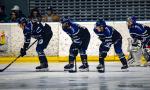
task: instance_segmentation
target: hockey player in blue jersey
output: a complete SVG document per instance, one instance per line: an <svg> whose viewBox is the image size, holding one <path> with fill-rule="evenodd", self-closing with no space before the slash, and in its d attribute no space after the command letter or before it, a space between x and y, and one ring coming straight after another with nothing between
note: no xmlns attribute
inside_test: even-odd
<svg viewBox="0 0 150 90"><path fill-rule="evenodd" d="M30 43L31 39L31 37L36 39L38 40L36 48L36 52L38 53L40 64L41 65L36 67L36 71L48 71L48 62L44 52L44 49L46 49L49 42L52 37L53 33L52 35L51 27L47 24L39 22L35 22L29 21L25 18L20 18L18 22L20 26L23 30L24 38L24 44L20 51L21 56L24 57L22 56L26 55L26 50L28 47Z"/></svg>
<svg viewBox="0 0 150 90"><path fill-rule="evenodd" d="M80 53L81 61L82 61L82 65L79 67L80 71L87 71L89 70L89 66L87 60L87 56L86 51L88 47L90 39L90 34L87 28L85 27L83 27L77 24L72 22L67 18L63 18L61 19L62 27L63 31L67 33L71 38L72 39L72 43L70 47L69 54L69 64L65 65L64 68L65 71L71 71L74 67L74 59L75 61L77 54L78 56L78 52Z"/></svg>
<svg viewBox="0 0 150 90"><path fill-rule="evenodd" d="M149 27L145 25L140 24L136 22L136 17L132 16L133 17L129 17L127 20L127 23L130 35L133 39L133 46L135 41L136 42L138 40L140 40L142 45L142 47L144 50L143 51L147 52L148 56L147 63L148 66L150 66L150 54L149 50L146 50L150 48L150 27Z"/></svg>
<svg viewBox="0 0 150 90"><path fill-rule="evenodd" d="M99 48L99 65L97 66L97 70L100 72L105 72L105 67L104 60L107 55L107 53L109 50L112 44L114 44L114 48L117 55L118 55L123 66L120 68L123 70L127 70L128 67L126 59L124 54L122 50L122 37L120 33L112 27L107 25L106 24L104 20L101 19L96 22L96 26L94 27L94 31L99 37L99 38L101 41L102 42Z"/></svg>

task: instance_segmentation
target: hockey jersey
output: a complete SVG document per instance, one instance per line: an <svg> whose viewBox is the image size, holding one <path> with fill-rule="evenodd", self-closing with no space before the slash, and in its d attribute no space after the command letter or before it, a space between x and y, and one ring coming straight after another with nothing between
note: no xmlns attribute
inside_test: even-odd
<svg viewBox="0 0 150 90"><path fill-rule="evenodd" d="M129 27L129 32L131 37L135 40L138 39L139 40L143 43L147 43L149 41L150 37L150 27L142 25L143 24L136 23L132 25L130 29Z"/></svg>
<svg viewBox="0 0 150 90"><path fill-rule="evenodd" d="M39 23L37 22L33 24L30 20L30 22L28 22L23 31L24 35L24 47L25 49L29 46L31 38L31 37L37 39L41 38L45 36L45 31L47 30L44 30L44 25L43 27L42 23Z"/></svg>
<svg viewBox="0 0 150 90"><path fill-rule="evenodd" d="M85 27L80 26L80 25L75 23L71 23L70 26L70 28L68 29L63 29L63 31L67 33L71 38L73 43L77 45L81 45L83 40L87 39L85 38L91 35L90 34L87 28Z"/></svg>
<svg viewBox="0 0 150 90"><path fill-rule="evenodd" d="M105 26L103 31L101 32L99 32L96 28L95 26L94 31L97 35L98 35L100 40L104 43L111 43L111 44L116 42L118 39L122 39L122 37L120 33L112 27L110 26Z"/></svg>

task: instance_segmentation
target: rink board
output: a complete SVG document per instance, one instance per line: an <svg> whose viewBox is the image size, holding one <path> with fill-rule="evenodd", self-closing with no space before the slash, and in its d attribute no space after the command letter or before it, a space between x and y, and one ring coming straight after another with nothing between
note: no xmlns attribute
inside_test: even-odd
<svg viewBox="0 0 150 90"><path fill-rule="evenodd" d="M19 28L17 23L0 23L0 32L5 32L6 36L6 44L1 46L0 47L0 63L5 63L9 62L19 55L20 49L23 45L24 38L23 35L22 30ZM61 24L57 22L53 23L48 22L48 23L51 27L53 32L53 36L47 48L44 50L49 62L63 62L68 61L69 50L71 42L71 40L69 36L64 32L63 31L61 27ZM98 61L99 50L99 46L101 43L97 36L94 32L93 30L95 23L96 22L76 22L83 26L87 27L91 35L91 39L89 44L87 52L88 56L88 61ZM127 38L131 37L129 35L129 34L126 23L125 21L120 21L116 22L110 21L112 22L106 22L107 24L112 26L120 32L123 38L123 42L122 46L123 52L127 55L129 54L127 50L128 45ZM36 44L27 51L27 55L28 57L21 58L18 60L16 61L21 62L38 62L37 54L35 48L36 48ZM116 55L113 46L113 44L108 53L108 58L107 56L106 61L119 61L118 57ZM150 22L148 21L141 21L139 22L149 26L150 26ZM35 39L33 39L32 38L31 43L34 42ZM77 60L80 61L79 56L78 56Z"/></svg>
<svg viewBox="0 0 150 90"><path fill-rule="evenodd" d="M20 57L16 62L16 63L25 62L32 62L30 63L34 62L32 63L36 62L39 62L38 57L34 57L36 56L32 57ZM68 61L68 57L66 56L62 57L58 57L52 56L54 57L48 57L47 56L48 62L67 62ZM17 57L0 57L0 64L7 63L8 63L15 59ZM119 60L118 57L112 56L108 56L106 59L106 61L118 61ZM98 62L98 56L90 56L89 58L88 56L88 61L91 61ZM77 57L77 61L80 62L81 61L80 57Z"/></svg>
<svg viewBox="0 0 150 90"><path fill-rule="evenodd" d="M38 57L21 57L14 63L39 63L39 61ZM55 62L57 63L62 62L68 62L68 57L66 56L62 57L58 57L52 56L54 57L48 57L47 56L48 62ZM0 57L0 64L7 64L14 60L16 57ZM105 61L108 62L120 62L119 58L116 56L109 56L107 57L106 57ZM88 59L89 62L100 62L98 60L98 56L89 56ZM141 60L141 64L142 62L144 65L145 61L145 60L142 56ZM80 57L77 57L77 62L81 62L81 61ZM127 55L126 58L128 58Z"/></svg>

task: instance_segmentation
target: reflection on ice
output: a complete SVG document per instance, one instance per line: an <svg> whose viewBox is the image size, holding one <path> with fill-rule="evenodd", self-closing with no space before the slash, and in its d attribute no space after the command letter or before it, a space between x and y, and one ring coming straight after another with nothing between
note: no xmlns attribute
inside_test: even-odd
<svg viewBox="0 0 150 90"><path fill-rule="evenodd" d="M65 63L57 64L59 63L53 63L49 65L50 67L48 68L52 71L50 72L34 72L34 70L35 64L15 64L9 68L9 69L4 72L0 73L0 90L10 89L11 90L17 90L15 89L22 90L149 90L150 86L149 87L150 81L150 74L149 76L150 71L148 67L130 67L129 70L131 71L127 72L121 72L120 67L122 66L118 63L106 63L106 73L98 73L96 70L97 63L92 63L90 66L90 72L81 72L73 73L63 72L63 65L65 65ZM61 72L56 72L59 71Z"/></svg>

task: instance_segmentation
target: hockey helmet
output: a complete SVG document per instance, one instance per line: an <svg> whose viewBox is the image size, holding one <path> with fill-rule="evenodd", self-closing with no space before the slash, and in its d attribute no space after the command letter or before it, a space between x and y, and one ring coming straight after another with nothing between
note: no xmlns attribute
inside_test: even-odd
<svg viewBox="0 0 150 90"><path fill-rule="evenodd" d="M96 26L106 26L106 22L102 19L100 19L96 22Z"/></svg>
<svg viewBox="0 0 150 90"><path fill-rule="evenodd" d="M20 24L23 23L27 23L28 20L24 17L22 17L18 19L18 23Z"/></svg>
<svg viewBox="0 0 150 90"><path fill-rule="evenodd" d="M66 18L61 18L61 20L60 20L62 24L64 23L68 23L70 26L71 22L70 19Z"/></svg>
<svg viewBox="0 0 150 90"><path fill-rule="evenodd" d="M130 17L126 20L130 20L134 25L136 22L136 17L134 16Z"/></svg>

